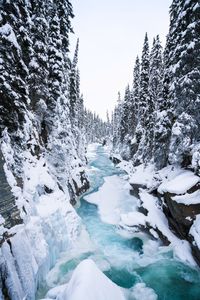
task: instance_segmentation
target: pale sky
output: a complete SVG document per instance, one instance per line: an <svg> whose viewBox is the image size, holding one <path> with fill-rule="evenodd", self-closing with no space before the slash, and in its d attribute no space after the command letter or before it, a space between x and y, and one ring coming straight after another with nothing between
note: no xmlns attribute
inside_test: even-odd
<svg viewBox="0 0 200 300"><path fill-rule="evenodd" d="M116 103L118 91L124 94L124 90L128 83L132 86L132 73L135 59L137 55L141 56L142 49L145 33L148 33L150 44L152 44L153 37L159 34L164 47L169 25L169 6L173 0L71 0L75 16L72 23L74 29L75 35L71 37L71 48L74 52L75 41L78 36L80 40L79 57L79 63L81 86L81 91L84 96L85 106L92 111L96 111L101 117L105 119L106 111L112 112Z"/></svg>

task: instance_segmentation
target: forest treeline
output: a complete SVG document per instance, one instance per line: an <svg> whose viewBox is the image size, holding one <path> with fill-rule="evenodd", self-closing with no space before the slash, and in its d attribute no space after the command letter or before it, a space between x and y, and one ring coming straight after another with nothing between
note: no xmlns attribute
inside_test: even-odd
<svg viewBox="0 0 200 300"><path fill-rule="evenodd" d="M115 109L113 119L114 151L119 152L123 158L132 160L135 165L151 163L155 164L157 170L165 167L168 163L173 164L179 164L185 167L191 166L198 172L200 165L200 5L198 0L173 0L170 10L170 27L165 49L163 50L158 36L154 38L152 48L149 50L149 43L147 33L145 37L141 58L137 57L135 63L133 74L133 85L126 88L124 97L119 96L118 103Z"/></svg>

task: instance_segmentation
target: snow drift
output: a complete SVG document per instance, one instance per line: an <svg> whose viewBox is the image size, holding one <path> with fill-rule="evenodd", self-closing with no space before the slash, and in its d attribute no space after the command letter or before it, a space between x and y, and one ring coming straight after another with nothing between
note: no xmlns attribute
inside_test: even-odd
<svg viewBox="0 0 200 300"><path fill-rule="evenodd" d="M51 299L62 300L81 300L85 299L90 300L125 300L125 297L123 293L122 289L115 284L100 271L94 262L90 259L86 259L81 262L74 271L70 281L66 286L61 287L60 291L56 288L57 297ZM46 297L49 298L56 294L51 290Z"/></svg>

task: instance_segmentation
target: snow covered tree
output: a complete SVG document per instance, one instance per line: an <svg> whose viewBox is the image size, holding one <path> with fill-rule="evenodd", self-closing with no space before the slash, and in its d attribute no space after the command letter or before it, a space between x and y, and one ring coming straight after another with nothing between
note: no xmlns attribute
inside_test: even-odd
<svg viewBox="0 0 200 300"><path fill-rule="evenodd" d="M129 85L128 85L125 90L125 94L124 99L122 103L122 107L120 123L120 129L119 127L120 133L120 141L122 144L125 140L126 135L129 133L129 124L128 120L130 111L129 110L131 98L131 95Z"/></svg>
<svg viewBox="0 0 200 300"><path fill-rule="evenodd" d="M199 67L199 42L200 44L199 29L200 24L199 15L199 5L198 1L183 1L173 0L170 12L170 29L167 41L164 60L165 68L163 91L163 101L159 102L160 109L158 113L155 138L155 161L158 168L164 167L169 159L169 163L178 163L186 166L191 163L191 151L195 144L199 139L199 83L200 74ZM163 145L161 151L161 145Z"/></svg>
<svg viewBox="0 0 200 300"><path fill-rule="evenodd" d="M31 101L32 107L35 111L36 108L41 109L36 106L42 106L42 102L46 103L49 96L48 87L48 77L49 73L48 68L48 51L47 47L48 39L48 23L46 19L47 17L46 2L39 0L40 1L32 0L31 4L32 6L32 15L31 30L30 35L31 37L33 50L30 58L30 62L28 66L30 71L29 72L29 76L28 80L29 84L29 90Z"/></svg>
<svg viewBox="0 0 200 300"><path fill-rule="evenodd" d="M157 169L161 169L161 168L165 167L168 161L169 149L173 116L173 100L171 99L169 94L170 90L171 66L170 68L170 56L172 44L168 34L166 47L164 51L163 62L164 69L163 80L162 95L157 100L157 106L155 118L154 139L154 162Z"/></svg>
<svg viewBox="0 0 200 300"><path fill-rule="evenodd" d="M178 6L178 9L176 17L171 25L173 29L172 38L174 30L176 33L176 44L174 48L171 64L172 64L172 79L170 90L170 97L174 99L174 107L175 121L172 128L172 137L171 141L169 159L171 163L181 163L184 167L191 163L191 148L199 141L200 135L199 131L200 127L200 87L199 83L200 79L200 66L199 62L200 52L200 17L199 19L200 11L200 6L198 0L191 0L185 2L183 1L175 2L176 5L172 6L172 15Z"/></svg>
<svg viewBox="0 0 200 300"><path fill-rule="evenodd" d="M164 53L164 70L163 87L162 96L158 102L158 109L156 115L155 135L154 148L154 160L156 168L160 169L166 166L169 160L169 149L170 145L172 128L174 120L174 114L175 100L171 92L171 88L173 84L173 70L174 50L177 44L177 39L178 33L175 29L174 26L178 17L179 11L179 0L173 0L170 10L170 26L169 33L167 37L167 41Z"/></svg>
<svg viewBox="0 0 200 300"><path fill-rule="evenodd" d="M92 112L86 109L85 110L85 117L84 124L86 139L88 143L97 142L103 143L103 141L108 139L110 137L108 136L107 136L109 125L108 123L103 121L96 113L92 113Z"/></svg>
<svg viewBox="0 0 200 300"><path fill-rule="evenodd" d="M20 128L22 128L25 121L26 110L30 102L26 83L28 75L28 70L23 59L28 60L28 55L24 53L24 49L29 52L29 45L30 41L27 37L27 32L25 31L26 23L29 14L27 5L22 5L21 1L15 1L15 3L11 3L10 1L0 2L0 45L1 43L0 52L0 98L1 122L0 126L1 132L6 125L9 129L9 131L15 132ZM20 35L20 45L17 39ZM28 47L23 47L27 41ZM25 18L21 15L24 14Z"/></svg>
<svg viewBox="0 0 200 300"><path fill-rule="evenodd" d="M150 60L149 79L149 95L151 99L151 104L153 105L152 110L152 111L158 108L158 104L159 100L162 96L163 80L163 70L164 72L163 59L162 48L159 37L158 35L154 40L153 45L150 56Z"/></svg>
<svg viewBox="0 0 200 300"><path fill-rule="evenodd" d="M78 101L79 95L79 87L77 71L78 56L79 44L79 40L77 40L77 42L73 60L71 64L70 74L69 83L69 92L70 110L70 114L73 122L74 122L77 124L76 116L77 118L76 111L77 107L76 106Z"/></svg>
<svg viewBox="0 0 200 300"><path fill-rule="evenodd" d="M150 63L149 50L149 45L147 33L146 33L145 37L144 42L141 61L140 84L139 98L138 107L138 122L136 130L136 141L138 145L138 149L134 156L134 160L135 164L138 164L143 162L144 156L143 158L145 144L146 128L148 125L147 120L150 107L149 85L149 67Z"/></svg>
<svg viewBox="0 0 200 300"><path fill-rule="evenodd" d="M133 72L133 95L135 107L135 116L137 123L138 121L139 106L140 96L140 61L138 55L135 62L135 64Z"/></svg>
<svg viewBox="0 0 200 300"><path fill-rule="evenodd" d="M145 138L144 157L144 161L147 163L151 160L153 156L154 146L154 135L156 115L156 110L158 109L158 105L157 103L161 100L159 100L162 96L163 69L162 54L162 47L160 43L159 36L158 36L153 40L153 44L152 49L150 55L149 78L149 101L147 107L147 112L145 130L146 135Z"/></svg>
<svg viewBox="0 0 200 300"><path fill-rule="evenodd" d="M120 141L119 142L120 132L120 127L122 112L122 101L120 92L118 92L118 95L117 104L114 110L114 114L113 127L113 147L116 149Z"/></svg>
<svg viewBox="0 0 200 300"><path fill-rule="evenodd" d="M149 53L149 46L147 33L146 32L143 48L141 61L141 65L140 84L139 111L139 120L142 127L144 127L145 122L147 115L147 108L149 101L149 65L150 63L149 58L150 60Z"/></svg>

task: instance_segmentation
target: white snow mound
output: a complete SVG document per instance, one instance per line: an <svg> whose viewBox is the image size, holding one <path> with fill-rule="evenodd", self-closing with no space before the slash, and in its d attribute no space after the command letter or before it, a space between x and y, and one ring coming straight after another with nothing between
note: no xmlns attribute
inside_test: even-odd
<svg viewBox="0 0 200 300"><path fill-rule="evenodd" d="M159 186L158 191L158 192L162 194L166 192L168 192L180 195L185 193L191 188L197 184L200 180L200 177L195 175L194 174L193 172L189 171L182 171L182 173L177 176L173 179L169 181L163 183Z"/></svg>
<svg viewBox="0 0 200 300"><path fill-rule="evenodd" d="M90 300L125 300L125 297L122 291L122 289L115 284L100 271L94 262L90 259L86 259L81 262L74 271L71 279L64 290L60 292L55 300L81 300L85 299Z"/></svg>

